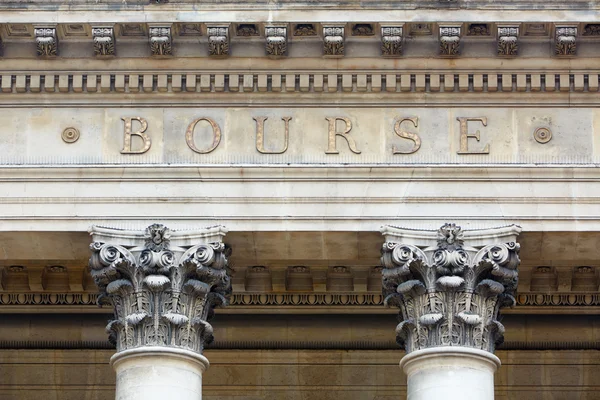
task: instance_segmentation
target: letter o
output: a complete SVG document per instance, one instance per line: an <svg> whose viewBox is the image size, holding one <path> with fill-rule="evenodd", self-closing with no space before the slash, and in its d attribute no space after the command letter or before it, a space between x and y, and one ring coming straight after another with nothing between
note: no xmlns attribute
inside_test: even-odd
<svg viewBox="0 0 600 400"><path fill-rule="evenodd" d="M211 119L206 117L202 117L195 120L188 126L186 133L186 142L189 148L195 152L201 154L206 154L211 152L215 150L219 144L221 140L221 131L218 125L215 121ZM213 132L213 142L210 148L203 150L197 148L194 141L194 132L196 125L201 121L207 121L211 125Z"/></svg>

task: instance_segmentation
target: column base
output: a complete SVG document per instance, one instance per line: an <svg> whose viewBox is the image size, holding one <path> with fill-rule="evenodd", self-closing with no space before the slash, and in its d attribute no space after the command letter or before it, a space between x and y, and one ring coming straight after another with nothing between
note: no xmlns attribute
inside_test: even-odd
<svg viewBox="0 0 600 400"><path fill-rule="evenodd" d="M116 372L116 400L163 400L167 399L188 400L200 400L202 396L202 374L209 368L209 363L206 357L188 350L164 347L153 347L149 346L127 350L111 356L110 363Z"/></svg>
<svg viewBox="0 0 600 400"><path fill-rule="evenodd" d="M408 377L407 400L429 400L433 399L458 400L494 400L494 374L501 363L498 357L486 351L462 347L452 347L448 346L418 350L406 355L400 362L400 366Z"/></svg>

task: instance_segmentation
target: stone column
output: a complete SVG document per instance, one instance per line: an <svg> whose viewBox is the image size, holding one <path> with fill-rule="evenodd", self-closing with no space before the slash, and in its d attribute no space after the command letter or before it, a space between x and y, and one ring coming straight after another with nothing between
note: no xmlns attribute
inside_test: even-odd
<svg viewBox="0 0 600 400"><path fill-rule="evenodd" d="M132 231L92 227L90 232L93 237L92 252L89 264L91 274L100 290L99 303L114 306L114 319L106 326L110 341L116 346L117 351L110 361L116 372L116 400L162 400L166 399L199 400L202 396L202 374L210 364L202 354L204 347L213 340L213 329L208 322L215 306L226 305L231 292L231 286L227 263L228 249L221 241L227 231L222 226L196 231L172 231L162 225L153 224L144 231Z"/></svg>
<svg viewBox="0 0 600 400"><path fill-rule="evenodd" d="M399 307L401 320L396 329L397 342L407 350L400 364L408 378L408 400L454 399L492 400L494 396L494 374L501 362L493 353L496 346L503 341L504 326L497 320L500 308L514 305L518 279L519 245L516 240L521 228L514 225L500 228L465 231L453 224L446 224L437 231L413 230L386 226L381 229L386 240L382 252L382 280L386 305Z"/></svg>

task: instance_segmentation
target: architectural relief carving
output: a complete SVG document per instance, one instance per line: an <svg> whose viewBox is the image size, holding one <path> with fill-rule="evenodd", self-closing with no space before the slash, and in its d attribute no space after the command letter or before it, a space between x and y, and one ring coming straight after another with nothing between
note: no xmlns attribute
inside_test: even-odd
<svg viewBox="0 0 600 400"><path fill-rule="evenodd" d="M208 27L207 32L208 38L209 56L225 56L229 55L229 44L230 40L228 27Z"/></svg>
<svg viewBox="0 0 600 400"><path fill-rule="evenodd" d="M266 54L270 56L285 56L287 52L287 27L268 27L265 29L266 43Z"/></svg>
<svg viewBox="0 0 600 400"><path fill-rule="evenodd" d="M115 41L114 28L110 27L99 27L97 28L92 28L92 32L94 48L94 54L97 56L115 56Z"/></svg>
<svg viewBox="0 0 600 400"><path fill-rule="evenodd" d="M400 56L402 54L403 36L403 26L382 26L381 31L382 42L381 47L382 55L390 57L396 56Z"/></svg>
<svg viewBox="0 0 600 400"><path fill-rule="evenodd" d="M352 28L352 35L355 36L373 36L375 33L372 25L370 24L354 24Z"/></svg>
<svg viewBox="0 0 600 400"><path fill-rule="evenodd" d="M259 31L256 24L241 24L237 26L236 35L239 36L246 37L255 36L259 36Z"/></svg>
<svg viewBox="0 0 600 400"><path fill-rule="evenodd" d="M110 341L116 345L117 352L147 345L176 347L201 352L206 344L211 342L213 329L207 321L211 318L214 307L228 304L231 288L227 257L230 250L220 241L192 245L193 237L186 232L181 233L184 237L173 244L174 232L162 225L155 224L148 227L145 232L132 232L93 227L95 240L90 246L92 253L89 263L90 272L100 290L98 304L111 304L114 308L114 319L106 326ZM218 227L206 230L214 237L223 236L225 232Z"/></svg>
<svg viewBox="0 0 600 400"><path fill-rule="evenodd" d="M428 237L428 246L421 245L415 237L423 231L404 230L386 227L382 230L388 238L382 249L382 276L384 300L386 305L399 307L402 321L396 328L398 343L404 345L408 354L415 350L439 346L464 346L492 352L503 340L504 326L497 320L500 307L515 305L515 293L518 281L519 251L520 245L513 240L521 229L515 226L480 232L472 231L467 240L461 228L453 224L446 224L437 231L437 244L433 244L433 234ZM485 241L492 241L491 245L482 245Z"/></svg>
<svg viewBox="0 0 600 400"><path fill-rule="evenodd" d="M58 40L57 35L56 28L35 28L34 33L36 42L37 54L39 56L57 56L58 52Z"/></svg>
<svg viewBox="0 0 600 400"><path fill-rule="evenodd" d="M518 51L518 43L519 27L498 27L498 48L497 48L499 56L516 56Z"/></svg>
<svg viewBox="0 0 600 400"><path fill-rule="evenodd" d="M324 55L327 56L340 57L344 55L344 34L345 28L337 26L324 26L323 29L323 43Z"/></svg>
<svg viewBox="0 0 600 400"><path fill-rule="evenodd" d="M294 32L294 36L316 36L317 34L315 27L313 24L299 24L295 26Z"/></svg>
<svg viewBox="0 0 600 400"><path fill-rule="evenodd" d="M490 36L490 29L488 25L489 24L470 24L467 33L468 36Z"/></svg>
<svg viewBox="0 0 600 400"><path fill-rule="evenodd" d="M439 31L440 35L439 39L440 41L440 55L447 56L455 56L460 54L460 42L461 28L454 26L440 26Z"/></svg>
<svg viewBox="0 0 600 400"><path fill-rule="evenodd" d="M583 35L586 36L600 36L600 24L586 24L584 30Z"/></svg>
<svg viewBox="0 0 600 400"><path fill-rule="evenodd" d="M172 55L172 42L171 27L151 27L149 30L149 35L150 49L153 56L168 56Z"/></svg>
<svg viewBox="0 0 600 400"><path fill-rule="evenodd" d="M559 27L557 26L555 30L555 54L559 56L573 56L576 54L577 42L576 38L577 34L577 27Z"/></svg>

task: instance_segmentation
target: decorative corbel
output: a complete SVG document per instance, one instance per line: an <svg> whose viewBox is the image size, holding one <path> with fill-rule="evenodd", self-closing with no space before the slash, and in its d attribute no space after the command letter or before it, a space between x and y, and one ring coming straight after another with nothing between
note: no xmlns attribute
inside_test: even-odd
<svg viewBox="0 0 600 400"><path fill-rule="evenodd" d="M381 47L382 55L385 57L394 57L402 55L403 37L403 26L381 26L381 34L382 40Z"/></svg>
<svg viewBox="0 0 600 400"><path fill-rule="evenodd" d="M555 54L558 56L573 56L576 54L577 38L577 27L571 26L555 26Z"/></svg>
<svg viewBox="0 0 600 400"><path fill-rule="evenodd" d="M345 28L342 26L323 26L323 42L324 56L333 57L344 57L344 46Z"/></svg>
<svg viewBox="0 0 600 400"><path fill-rule="evenodd" d="M57 32L55 27L41 27L39 28L34 28L35 42L36 40L37 55L43 57L50 57L58 55L58 41Z"/></svg>
<svg viewBox="0 0 600 400"><path fill-rule="evenodd" d="M93 27L92 31L94 50L94 54L97 56L115 56L115 36L113 27Z"/></svg>
<svg viewBox="0 0 600 400"><path fill-rule="evenodd" d="M287 55L287 27L265 27L266 45L266 54L269 56L278 57Z"/></svg>
<svg viewBox="0 0 600 400"><path fill-rule="evenodd" d="M440 52L440 55L445 56L455 56L460 55L460 47L461 27L453 25L440 25L439 28Z"/></svg>
<svg viewBox="0 0 600 400"><path fill-rule="evenodd" d="M220 56L228 56L230 52L230 34L229 27L225 26L209 26L207 29L208 39L209 55L217 57Z"/></svg>
<svg viewBox="0 0 600 400"><path fill-rule="evenodd" d="M150 49L153 56L168 56L172 55L172 36L171 27L163 26L155 26L149 28L149 37Z"/></svg>
<svg viewBox="0 0 600 400"><path fill-rule="evenodd" d="M498 45L497 50L499 56L516 56L518 52L518 45L519 27L515 26L498 26Z"/></svg>

